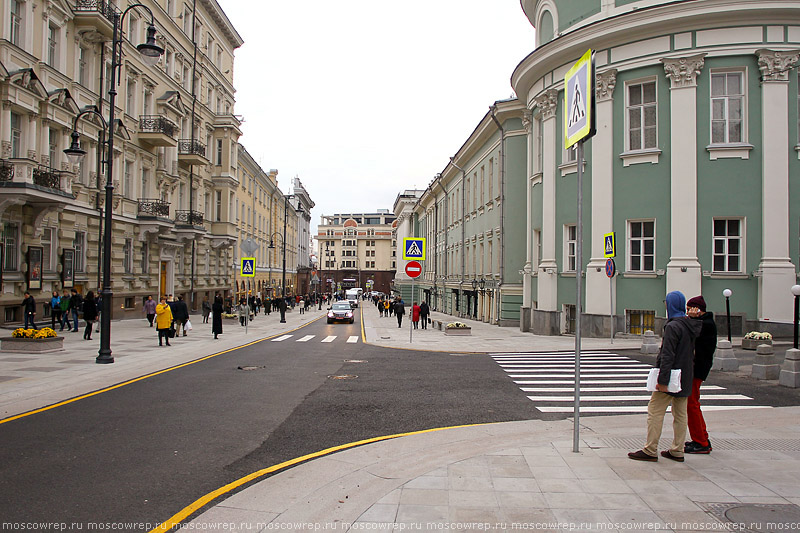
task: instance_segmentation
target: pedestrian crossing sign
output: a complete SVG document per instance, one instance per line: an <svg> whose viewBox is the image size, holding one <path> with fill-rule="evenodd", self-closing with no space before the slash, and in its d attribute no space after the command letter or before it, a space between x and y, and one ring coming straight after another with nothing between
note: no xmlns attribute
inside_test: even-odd
<svg viewBox="0 0 800 533"><path fill-rule="evenodd" d="M243 257L241 261L241 270L240 275L243 277L255 277L255 258L251 257L247 258Z"/></svg>
<svg viewBox="0 0 800 533"><path fill-rule="evenodd" d="M564 117L565 149L569 148L576 143L594 135L595 131L594 102L594 89L595 81L593 50L589 49L572 67L564 77Z"/></svg>
<svg viewBox="0 0 800 533"><path fill-rule="evenodd" d="M425 238L403 238L403 260L425 260L426 253L425 252Z"/></svg>
<svg viewBox="0 0 800 533"><path fill-rule="evenodd" d="M616 257L616 251L615 232L604 234L604 258L612 258Z"/></svg>

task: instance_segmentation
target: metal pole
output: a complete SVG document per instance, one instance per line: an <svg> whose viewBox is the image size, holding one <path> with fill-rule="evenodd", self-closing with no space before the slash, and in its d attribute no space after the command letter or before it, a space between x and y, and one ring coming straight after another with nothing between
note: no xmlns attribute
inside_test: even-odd
<svg viewBox="0 0 800 533"><path fill-rule="evenodd" d="M282 238L283 242L282 265L282 277L281 296L285 304L285 289L286 267L286 239L287 217L288 198L284 195L284 219L283 236ZM285 324L285 317L282 316L281 322Z"/></svg>
<svg viewBox="0 0 800 533"><path fill-rule="evenodd" d="M730 308L729 297L726 297L726 304L727 326L728 341L731 342L731 321Z"/></svg>
<svg viewBox="0 0 800 533"><path fill-rule="evenodd" d="M409 316L410 319L413 319L413 308L414 296L415 278L412 278L411 289L411 306ZM413 342L413 320L409 320L410 334L410 343Z"/></svg>
<svg viewBox="0 0 800 533"><path fill-rule="evenodd" d="M575 358L574 416L573 443L573 452L579 452L580 405L580 364L581 342L582 281L581 277L582 267L582 191L583 169L583 140L577 142L577 191L576 266L576 303L575 307L576 317Z"/></svg>
<svg viewBox="0 0 800 533"><path fill-rule="evenodd" d="M795 296L794 301L794 341L793 346L796 351L798 348L798 325L800 321L800 296Z"/></svg>
<svg viewBox="0 0 800 533"><path fill-rule="evenodd" d="M613 295L613 277L609 277L609 284L610 306L610 317L611 325L610 323L611 330L610 343L613 344L614 340L614 331L615 327L614 320Z"/></svg>

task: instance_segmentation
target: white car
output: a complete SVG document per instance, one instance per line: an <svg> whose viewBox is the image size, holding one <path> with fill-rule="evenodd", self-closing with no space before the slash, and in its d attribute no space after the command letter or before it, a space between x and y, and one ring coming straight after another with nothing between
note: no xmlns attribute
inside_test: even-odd
<svg viewBox="0 0 800 533"><path fill-rule="evenodd" d="M354 322L354 313L352 308L348 302L341 301L339 302L334 302L328 311L327 318L327 323L330 324L337 321L344 321L353 324Z"/></svg>

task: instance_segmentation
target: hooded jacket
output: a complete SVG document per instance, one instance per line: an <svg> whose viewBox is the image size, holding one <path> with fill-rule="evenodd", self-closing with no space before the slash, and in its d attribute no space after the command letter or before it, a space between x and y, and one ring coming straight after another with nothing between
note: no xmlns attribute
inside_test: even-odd
<svg viewBox="0 0 800 533"><path fill-rule="evenodd" d="M702 329L702 322L685 316L685 297L678 290L668 293L666 299L668 320L665 326L660 350L656 360L656 367L660 368L658 383L664 385L669 384L671 369L681 369L681 391L669 394L678 397L688 397L692 394L693 378L694 344Z"/></svg>
<svg viewBox="0 0 800 533"><path fill-rule="evenodd" d="M701 316L692 320L701 322L702 328L700 333L695 342L694 373L694 378L706 381L713 364L713 357L715 352L717 340L717 329L712 312L706 312Z"/></svg>

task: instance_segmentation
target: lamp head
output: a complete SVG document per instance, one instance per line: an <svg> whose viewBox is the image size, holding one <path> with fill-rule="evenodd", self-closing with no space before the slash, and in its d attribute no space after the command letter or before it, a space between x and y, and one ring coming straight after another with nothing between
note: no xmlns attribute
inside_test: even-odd
<svg viewBox="0 0 800 533"><path fill-rule="evenodd" d="M478 281L475 279L473 279L471 283L472 289L474 290L476 289L478 285Z"/></svg>
<svg viewBox="0 0 800 533"><path fill-rule="evenodd" d="M71 135L72 141L70 147L64 150L63 151L72 165L77 165L81 163L87 152L81 148L79 140L80 136L78 132L74 130Z"/></svg>
<svg viewBox="0 0 800 533"><path fill-rule="evenodd" d="M485 288L486 280L483 278L482 278L479 283L481 290L483 290Z"/></svg>
<svg viewBox="0 0 800 533"><path fill-rule="evenodd" d="M732 294L732 292L731 290L726 288L726 289L723 290L723 295L725 298L729 298Z"/></svg>
<svg viewBox="0 0 800 533"><path fill-rule="evenodd" d="M269 249L273 249L275 248L274 241L272 240L270 240L270 243L268 247Z"/></svg>
<svg viewBox="0 0 800 533"><path fill-rule="evenodd" d="M150 24L147 30L147 37L146 42L137 46L137 50L139 51L143 62L149 66L154 66L157 64L160 57L163 53L164 49L157 45L155 39L156 29L154 25Z"/></svg>
<svg viewBox="0 0 800 533"><path fill-rule="evenodd" d="M800 296L800 285L794 285L793 287L792 285L791 291L794 296Z"/></svg>

